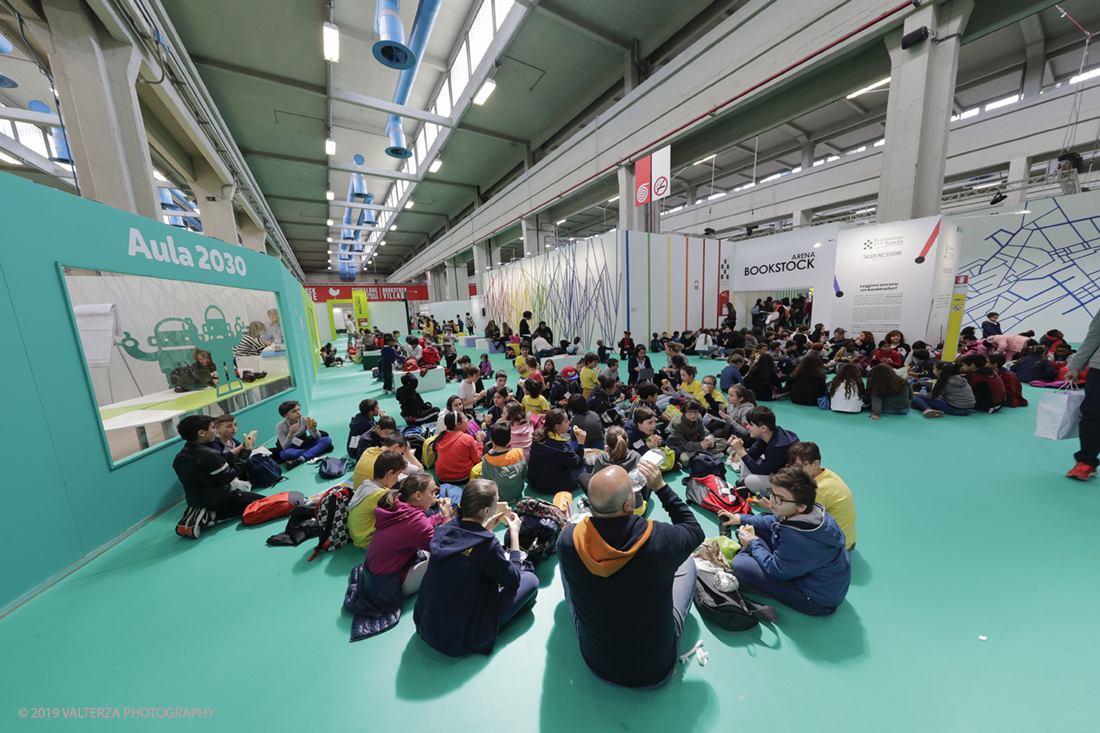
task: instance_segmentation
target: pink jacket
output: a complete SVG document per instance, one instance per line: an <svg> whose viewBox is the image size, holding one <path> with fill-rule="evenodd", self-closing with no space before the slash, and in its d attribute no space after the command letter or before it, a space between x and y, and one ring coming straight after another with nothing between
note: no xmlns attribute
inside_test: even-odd
<svg viewBox="0 0 1100 733"><path fill-rule="evenodd" d="M530 421L528 420L518 424L512 424L511 433L510 448L518 448L523 450L525 460L529 459L530 453L530 448L533 438L533 427Z"/></svg>
<svg viewBox="0 0 1100 733"><path fill-rule="evenodd" d="M429 550L435 528L445 520L440 513L428 518L423 510L399 500L391 510L379 507L375 510L376 529L366 556L366 565L369 571L377 575L387 575L400 572L402 583L407 573L407 565L415 556L418 550Z"/></svg>
<svg viewBox="0 0 1100 733"><path fill-rule="evenodd" d="M1029 338L1025 336L1012 334L1010 335L993 335L986 340L996 345L996 352L1006 354L1006 359L1011 360L1014 355L1022 351L1027 345Z"/></svg>

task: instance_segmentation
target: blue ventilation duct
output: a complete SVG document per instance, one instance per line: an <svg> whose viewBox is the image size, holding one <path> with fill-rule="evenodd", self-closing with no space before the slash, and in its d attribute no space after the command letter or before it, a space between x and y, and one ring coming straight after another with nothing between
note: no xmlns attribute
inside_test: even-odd
<svg viewBox="0 0 1100 733"><path fill-rule="evenodd" d="M406 105L431 33L438 15L442 0L421 0L416 13L408 45L414 57L415 62L413 66L402 71L399 77L393 99L395 104ZM408 147L402 125L402 117L390 114L386 127L386 133L390 140L390 146L386 148L387 155L401 159L412 158L412 150Z"/></svg>
<svg viewBox="0 0 1100 733"><path fill-rule="evenodd" d="M350 282L354 282L356 278L356 269L354 263L340 263L340 277L341 281Z"/></svg>
<svg viewBox="0 0 1100 733"><path fill-rule="evenodd" d="M348 188L347 201L357 203L372 204L375 196L368 191L365 177L359 173L352 173ZM375 224L375 216L373 210L346 207L343 222L344 226L363 226ZM345 229L341 231L341 241L360 241L362 232L355 230ZM358 211L358 223L353 223L356 211Z"/></svg>
<svg viewBox="0 0 1100 733"><path fill-rule="evenodd" d="M411 69L417 62L418 57L406 44L406 38L403 24L400 18L400 0L377 0L374 28L380 39L372 47L373 56L385 66L399 70Z"/></svg>

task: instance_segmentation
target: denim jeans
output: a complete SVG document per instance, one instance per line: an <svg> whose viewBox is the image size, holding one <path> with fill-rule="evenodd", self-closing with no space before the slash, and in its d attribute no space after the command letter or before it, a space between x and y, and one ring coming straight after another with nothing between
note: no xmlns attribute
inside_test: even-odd
<svg viewBox="0 0 1100 733"><path fill-rule="evenodd" d="M309 460L321 454L332 447L331 437L323 436L316 439L313 443L307 446L299 447L290 446L281 450L281 459L285 461L300 458L304 460Z"/></svg>
<svg viewBox="0 0 1100 733"><path fill-rule="evenodd" d="M673 618L676 631L676 646L678 650L685 622L693 600L697 575L697 569L693 557L688 557L675 572L672 591L673 599ZM565 598L574 620L578 641L580 640L579 627L569 588L563 572L561 577ZM676 669L675 664L664 680L653 685L635 689L654 689L666 683ZM593 672L594 676L607 684L617 687L622 686L599 677Z"/></svg>
<svg viewBox="0 0 1100 733"><path fill-rule="evenodd" d="M944 400L917 395L913 397L912 403L914 407L922 411L929 410L937 410L949 415L958 416L968 416L973 411L969 408L964 410L953 407Z"/></svg>

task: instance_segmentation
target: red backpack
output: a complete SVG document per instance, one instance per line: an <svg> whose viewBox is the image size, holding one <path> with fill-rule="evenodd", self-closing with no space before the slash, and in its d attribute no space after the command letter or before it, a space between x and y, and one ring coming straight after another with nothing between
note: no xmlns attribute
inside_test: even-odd
<svg viewBox="0 0 1100 733"><path fill-rule="evenodd" d="M1028 406L1028 401L1023 397L1022 390L1022 385L1017 375L1011 372L1006 372L1000 375L1005 388L1005 396L1003 405L1011 408Z"/></svg>
<svg viewBox="0 0 1100 733"><path fill-rule="evenodd" d="M289 491L275 494L250 503L245 510L242 517L242 523L246 525L255 525L283 517L288 516L294 508L305 502L305 497L301 492Z"/></svg>
<svg viewBox="0 0 1100 733"><path fill-rule="evenodd" d="M403 367L403 371L416 371L420 368L417 362L413 357L406 357L404 361Z"/></svg>
<svg viewBox="0 0 1100 733"><path fill-rule="evenodd" d="M699 504L703 508L713 512L726 511L738 514L752 514L753 510L746 497L742 495L724 479L715 475L685 478L683 482L686 487L685 496L687 502ZM747 494L747 489L741 489L742 492Z"/></svg>

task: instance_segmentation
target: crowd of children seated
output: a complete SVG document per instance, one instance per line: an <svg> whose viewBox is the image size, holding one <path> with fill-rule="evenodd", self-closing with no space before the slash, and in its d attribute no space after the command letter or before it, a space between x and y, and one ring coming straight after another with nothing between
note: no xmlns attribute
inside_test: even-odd
<svg viewBox="0 0 1100 733"><path fill-rule="evenodd" d="M819 447L778 424L769 402L784 399L795 405L885 420L916 410L925 417L961 416L1025 405L1019 384L1062 385L1072 350L1059 331L1003 335L996 312L961 333L954 360L943 360L944 344L908 343L900 330L877 336L809 324L812 302L756 303L750 328L735 328L730 318L718 329L653 334L649 343L636 344L628 330L613 348L601 340L587 353L578 337L555 344L549 327L525 312L517 334L490 321L485 337L515 347L508 369L494 370L487 353L476 363L451 353L442 366L457 383L456 392L436 408L418 393L418 371L434 365L431 354L452 335L472 331L473 321L420 319L421 337L359 331L357 346L383 349L378 376L386 393L393 391L394 370L404 366L396 394L402 420L431 439L432 468L374 399L362 399L348 426L347 454L355 463L347 520L350 540L367 554L349 582L345 606L356 615L383 611L419 589L414 616L417 631L432 648L451 655L491 651L500 627L532 601L539 585L519 550L520 522L511 509L526 493L548 497L562 491L587 493L592 476L613 466L634 474L646 452L659 450L666 470L689 469L700 452L719 457L737 474L731 482L747 490L764 515L724 514L720 521L737 527L742 549L732 566L742 585L810 615L831 614L844 599L850 578L849 552L857 544L853 493L836 473L823 467ZM215 422L190 417L179 428L187 443L175 466L191 503L237 517L257 495L232 486L233 479L245 478L255 433L238 443L236 421L230 415ZM332 440L294 401L280 405L276 457L290 469L332 450ZM701 375L685 355L709 356L726 362ZM508 552L491 530L500 523L507 526ZM339 359L327 344L325 359Z"/></svg>

